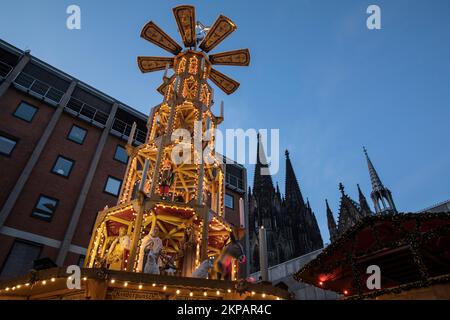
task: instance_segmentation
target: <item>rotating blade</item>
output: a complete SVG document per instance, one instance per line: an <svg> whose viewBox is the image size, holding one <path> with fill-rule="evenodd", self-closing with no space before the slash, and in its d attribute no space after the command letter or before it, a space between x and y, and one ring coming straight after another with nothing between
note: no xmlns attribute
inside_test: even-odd
<svg viewBox="0 0 450 320"><path fill-rule="evenodd" d="M176 55L182 51L182 47L176 43L177 42L168 35L152 21L149 21L143 28L141 32L141 37L147 40L169 52Z"/></svg>
<svg viewBox="0 0 450 320"><path fill-rule="evenodd" d="M236 81L221 73L213 68L212 67L210 73L209 77L217 86L227 94L231 94L237 90L240 84Z"/></svg>
<svg viewBox="0 0 450 320"><path fill-rule="evenodd" d="M237 29L236 25L228 18L222 15L220 15L215 22L211 28L208 32L205 38L202 42L199 47L205 52L209 52L221 42L230 34Z"/></svg>
<svg viewBox="0 0 450 320"><path fill-rule="evenodd" d="M174 58L162 57L140 56L137 59L138 65L142 73L143 72L144 73L157 71L165 69L167 64L169 65L169 68L172 68L174 63Z"/></svg>
<svg viewBox="0 0 450 320"><path fill-rule="evenodd" d="M173 78L174 80L175 75L172 75L169 79L161 84L157 89L157 90L160 94L164 96L168 87L171 82L172 84Z"/></svg>
<svg viewBox="0 0 450 320"><path fill-rule="evenodd" d="M196 44L196 30L195 11L195 7L188 5L181 5L173 8L173 12L177 23L178 29L185 47L194 47Z"/></svg>
<svg viewBox="0 0 450 320"><path fill-rule="evenodd" d="M214 65L222 65L243 66L248 66L250 62L250 54L248 49L241 49L237 50L210 55L208 60Z"/></svg>

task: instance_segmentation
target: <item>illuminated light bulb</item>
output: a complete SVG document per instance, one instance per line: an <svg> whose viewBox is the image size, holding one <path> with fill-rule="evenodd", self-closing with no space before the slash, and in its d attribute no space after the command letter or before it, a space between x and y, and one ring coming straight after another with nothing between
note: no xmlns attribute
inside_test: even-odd
<svg viewBox="0 0 450 320"><path fill-rule="evenodd" d="M203 294L206 298L207 295L207 292L205 291L204 290Z"/></svg>
<svg viewBox="0 0 450 320"><path fill-rule="evenodd" d="M141 288L143 287L141 283L139 286L139 289L143 289Z"/></svg>
<svg viewBox="0 0 450 320"><path fill-rule="evenodd" d="M124 287L127 287L128 286L128 282L125 282L124 285Z"/></svg>
<svg viewBox="0 0 450 320"><path fill-rule="evenodd" d="M31 284L27 283L24 285L28 287L28 286Z"/></svg>
<svg viewBox="0 0 450 320"><path fill-rule="evenodd" d="M8 286L5 290L5 291L9 291L10 289Z"/></svg>
<svg viewBox="0 0 450 320"><path fill-rule="evenodd" d="M55 278L51 278L51 282L55 282L56 279Z"/></svg>
<svg viewBox="0 0 450 320"><path fill-rule="evenodd" d="M21 287L21 285L17 285L17 289L20 289Z"/></svg>
<svg viewBox="0 0 450 320"><path fill-rule="evenodd" d="M253 290L251 293L251 295L255 295L256 294Z"/></svg>
<svg viewBox="0 0 450 320"><path fill-rule="evenodd" d="M152 286L155 287L156 285L156 283L153 283Z"/></svg>
<svg viewBox="0 0 450 320"><path fill-rule="evenodd" d="M266 296L266 294L264 292L262 295L262 298L265 298Z"/></svg>
<svg viewBox="0 0 450 320"><path fill-rule="evenodd" d="M277 296L276 300L280 300L279 296L278 298Z"/></svg>
<svg viewBox="0 0 450 320"><path fill-rule="evenodd" d="M115 279L112 279L111 282L113 285L115 283Z"/></svg>
<svg viewBox="0 0 450 320"><path fill-rule="evenodd" d="M87 279L87 277L85 277L84 276L83 281L86 281Z"/></svg>
<svg viewBox="0 0 450 320"><path fill-rule="evenodd" d="M319 281L319 285L322 286L323 284L323 282L321 281Z"/></svg>
<svg viewBox="0 0 450 320"><path fill-rule="evenodd" d="M231 293L231 289L228 289L227 292L230 293Z"/></svg>
<svg viewBox="0 0 450 320"><path fill-rule="evenodd" d="M176 290L176 293L177 295L180 294L180 290Z"/></svg>
<svg viewBox="0 0 450 320"><path fill-rule="evenodd" d="M12 288L13 292L16 288L14 285Z"/></svg>
<svg viewBox="0 0 450 320"><path fill-rule="evenodd" d="M43 280L42 283L44 285L46 285L47 281L46 283L46 280Z"/></svg>
<svg viewBox="0 0 450 320"><path fill-rule="evenodd" d="M349 293L348 290L344 290L343 292L345 296L346 295Z"/></svg>
<svg viewBox="0 0 450 320"><path fill-rule="evenodd" d="M218 289L216 292L216 295L220 295L220 291Z"/></svg>
<svg viewBox="0 0 450 320"><path fill-rule="evenodd" d="M167 286L165 286L164 285L163 290L166 290L167 288Z"/></svg>
<svg viewBox="0 0 450 320"><path fill-rule="evenodd" d="M189 295L191 298L193 296L193 292L190 292Z"/></svg>

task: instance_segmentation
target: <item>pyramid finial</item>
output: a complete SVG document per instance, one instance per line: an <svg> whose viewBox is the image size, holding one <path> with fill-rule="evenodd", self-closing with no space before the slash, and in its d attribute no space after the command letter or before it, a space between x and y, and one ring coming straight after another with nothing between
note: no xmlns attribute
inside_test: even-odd
<svg viewBox="0 0 450 320"><path fill-rule="evenodd" d="M290 159L289 158L290 153L289 152L286 148L285 153L286 159Z"/></svg>

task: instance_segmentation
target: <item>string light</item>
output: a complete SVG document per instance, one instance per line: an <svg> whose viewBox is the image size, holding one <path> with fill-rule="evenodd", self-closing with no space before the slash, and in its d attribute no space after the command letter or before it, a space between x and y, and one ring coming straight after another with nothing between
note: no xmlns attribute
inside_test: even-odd
<svg viewBox="0 0 450 320"><path fill-rule="evenodd" d="M220 296L218 295L220 295L220 291L218 289L216 292L216 295Z"/></svg>
<svg viewBox="0 0 450 320"><path fill-rule="evenodd" d="M176 294L179 295L180 294L180 290L176 290Z"/></svg>
<svg viewBox="0 0 450 320"><path fill-rule="evenodd" d="M55 282L56 279L55 278L51 278L51 282Z"/></svg>
<svg viewBox="0 0 450 320"><path fill-rule="evenodd" d="M207 295L207 291L204 291L203 294L206 298Z"/></svg>
<svg viewBox="0 0 450 320"><path fill-rule="evenodd" d="M155 287L156 285L156 283L153 283L152 286Z"/></svg>
<svg viewBox="0 0 450 320"><path fill-rule="evenodd" d="M83 281L86 281L87 279L87 277L83 277Z"/></svg>
<svg viewBox="0 0 450 320"><path fill-rule="evenodd" d="M111 283L114 284L115 283L115 279L111 279Z"/></svg>
<svg viewBox="0 0 450 320"><path fill-rule="evenodd" d="M168 287L164 285L163 290L165 291L167 288Z"/></svg>
<svg viewBox="0 0 450 320"><path fill-rule="evenodd" d="M124 282L124 287L127 287L128 286L128 282Z"/></svg>
<svg viewBox="0 0 450 320"><path fill-rule="evenodd" d="M138 288L141 289L143 289L141 288L143 287L141 283Z"/></svg>
<svg viewBox="0 0 450 320"><path fill-rule="evenodd" d="M189 295L191 298L193 296L193 292L190 292Z"/></svg>
<svg viewBox="0 0 450 320"><path fill-rule="evenodd" d="M262 298L266 298L266 294L264 292L262 295Z"/></svg>

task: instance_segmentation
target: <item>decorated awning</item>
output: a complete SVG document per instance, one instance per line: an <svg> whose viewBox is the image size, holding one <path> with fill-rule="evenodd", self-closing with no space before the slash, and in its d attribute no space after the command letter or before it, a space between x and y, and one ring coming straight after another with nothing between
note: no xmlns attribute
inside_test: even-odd
<svg viewBox="0 0 450 320"><path fill-rule="evenodd" d="M334 242L323 250L319 256L301 269L293 276L296 280L308 283L318 287L340 293L346 296L363 297L377 296L388 292L428 286L434 283L449 282L450 278L450 213L409 213L405 214L393 214L367 217L363 219ZM381 289L368 288L366 279L374 273L367 268L374 265L380 267L381 281Z"/></svg>

